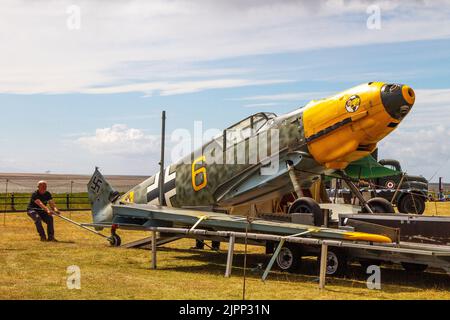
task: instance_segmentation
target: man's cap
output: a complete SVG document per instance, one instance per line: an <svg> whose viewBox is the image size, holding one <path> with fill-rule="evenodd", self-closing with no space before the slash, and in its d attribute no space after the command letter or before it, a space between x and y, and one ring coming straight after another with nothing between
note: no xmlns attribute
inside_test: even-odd
<svg viewBox="0 0 450 320"><path fill-rule="evenodd" d="M38 188L41 184L46 184L47 186L47 181L43 180L40 180L37 184Z"/></svg>

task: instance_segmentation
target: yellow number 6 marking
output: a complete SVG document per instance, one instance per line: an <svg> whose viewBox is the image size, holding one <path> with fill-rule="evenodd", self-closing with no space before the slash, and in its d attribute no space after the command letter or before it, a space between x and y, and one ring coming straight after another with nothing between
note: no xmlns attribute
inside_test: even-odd
<svg viewBox="0 0 450 320"><path fill-rule="evenodd" d="M206 167L202 166L201 168L195 170L195 166L200 162L206 162L206 158L204 155L200 157L193 161L192 166L192 184L194 191L198 191L204 188L207 184L207 182ZM200 175L198 174L202 174L202 181L201 183L197 185L196 180L197 175Z"/></svg>

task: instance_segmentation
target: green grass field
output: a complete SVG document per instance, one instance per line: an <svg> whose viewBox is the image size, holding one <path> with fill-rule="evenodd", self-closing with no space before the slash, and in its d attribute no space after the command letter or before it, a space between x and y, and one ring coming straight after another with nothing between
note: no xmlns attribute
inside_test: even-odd
<svg viewBox="0 0 450 320"><path fill-rule="evenodd" d="M0 214L0 299L227 299L242 299L243 277L243 246L237 245L232 278L224 278L227 244L223 244L219 253L208 250L192 250L193 240L185 239L164 246L158 250L158 270L150 270L150 250L113 248L103 239L56 218L56 235L60 243L40 242L31 220L24 213L6 214L5 227ZM302 267L302 274L297 275L273 271L265 283L260 280L263 271L257 265L267 263L269 256L264 255L264 248L250 246L249 250L246 289L246 299L450 299L450 275L438 272L428 272L422 275L409 275L399 269L382 269L382 290L369 290L366 286L366 276L356 264L349 267L350 275L345 278L328 278L326 289L318 290L318 271L314 260L305 260ZM67 266L76 265L81 268L81 290L69 290L66 285L67 277ZM124 243L149 235L144 233L119 231ZM90 222L89 212L75 212L70 214L75 221ZM450 204L438 203L438 213L450 212ZM435 214L434 204L427 204L427 214Z"/></svg>

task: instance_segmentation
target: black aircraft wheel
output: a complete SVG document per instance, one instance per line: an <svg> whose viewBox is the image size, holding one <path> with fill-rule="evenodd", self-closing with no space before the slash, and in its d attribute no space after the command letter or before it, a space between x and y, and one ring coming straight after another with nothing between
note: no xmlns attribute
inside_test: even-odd
<svg viewBox="0 0 450 320"><path fill-rule="evenodd" d="M400 198L399 202L398 203L398 210L402 213L417 214L422 215L425 209L425 201L423 197L411 194L407 194Z"/></svg>
<svg viewBox="0 0 450 320"><path fill-rule="evenodd" d="M327 257L327 261L326 274L330 276L334 276L339 277L345 275L347 270L348 262L346 255L340 250L333 248L328 248ZM321 254L320 256L320 252L317 261L320 269L320 260Z"/></svg>
<svg viewBox="0 0 450 320"><path fill-rule="evenodd" d="M383 198L377 197L374 198L370 199L367 202L367 203L373 212L374 213L395 213L395 211L391 203L387 200ZM368 213L367 209L363 206L362 210L364 213Z"/></svg>
<svg viewBox="0 0 450 320"><path fill-rule="evenodd" d="M299 248L293 245L288 244L282 247L281 250L276 259L276 263L279 269L283 271L293 272L297 271L300 267L301 263L301 253Z"/></svg>
<svg viewBox="0 0 450 320"><path fill-rule="evenodd" d="M424 272L427 268L429 266L422 264L410 263L402 262L401 264L405 271L413 273L419 273Z"/></svg>
<svg viewBox="0 0 450 320"><path fill-rule="evenodd" d="M323 225L324 221L324 215L319 205L314 199L306 197L301 197L294 201L290 207L289 208L288 212L289 214L294 213L312 213L314 218L314 224L315 226L319 226Z"/></svg>
<svg viewBox="0 0 450 320"><path fill-rule="evenodd" d="M117 247L121 245L121 239L119 235L115 234L113 235L111 235L108 239L109 242L111 246L113 246Z"/></svg>

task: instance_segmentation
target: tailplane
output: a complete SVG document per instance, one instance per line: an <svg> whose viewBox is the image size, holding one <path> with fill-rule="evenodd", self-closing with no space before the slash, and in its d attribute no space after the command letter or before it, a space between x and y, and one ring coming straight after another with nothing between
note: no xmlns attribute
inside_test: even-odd
<svg viewBox="0 0 450 320"><path fill-rule="evenodd" d="M90 180L87 186L88 190L88 197L91 204L93 221L95 223L99 223L112 222L112 204L118 199L120 195L118 191L114 190L104 177L96 167L95 171Z"/></svg>

